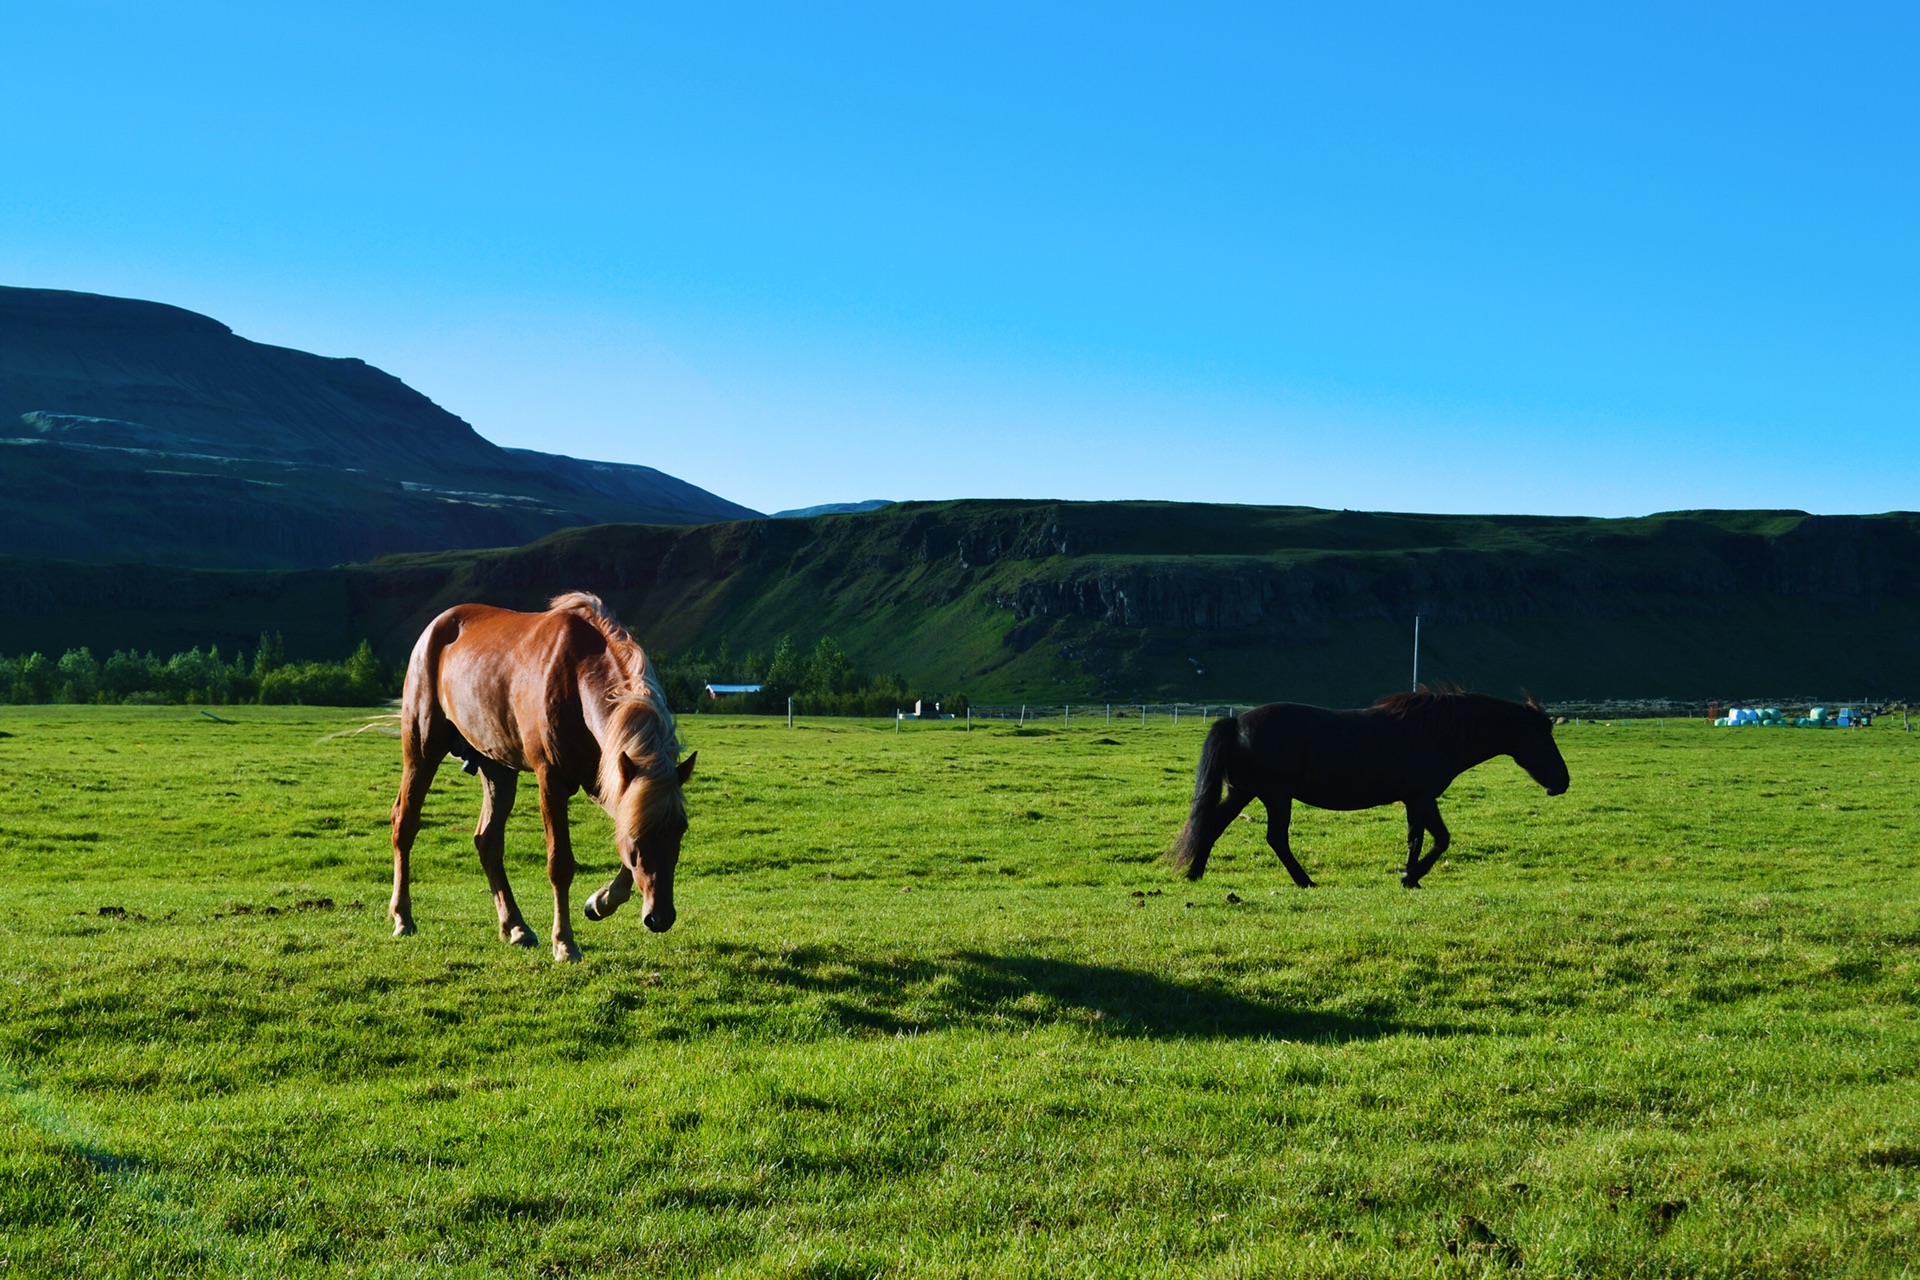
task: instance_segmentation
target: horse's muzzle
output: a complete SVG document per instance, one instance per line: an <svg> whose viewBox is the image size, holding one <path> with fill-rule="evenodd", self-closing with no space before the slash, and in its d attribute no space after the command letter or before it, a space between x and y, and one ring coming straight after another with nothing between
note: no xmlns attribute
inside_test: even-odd
<svg viewBox="0 0 1920 1280"><path fill-rule="evenodd" d="M1569 789L1566 784L1556 788L1552 787L1546 788L1546 794L1551 797L1564 794Z"/></svg>

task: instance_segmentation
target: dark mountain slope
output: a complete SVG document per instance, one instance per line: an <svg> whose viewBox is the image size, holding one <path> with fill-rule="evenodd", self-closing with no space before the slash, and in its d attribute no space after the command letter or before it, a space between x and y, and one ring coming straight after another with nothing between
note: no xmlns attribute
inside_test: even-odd
<svg viewBox="0 0 1920 1280"><path fill-rule="evenodd" d="M396 378L355 359L333 359L247 341L210 318L163 304L58 291L0 288L0 547L15 554L236 567L297 567L361 560L390 551L519 544L563 527L612 521L681 524L750 517L756 513L651 468L592 462L492 445L466 424Z"/></svg>
<svg viewBox="0 0 1920 1280"><path fill-rule="evenodd" d="M438 609L471 598L531 609L563 589L601 592L647 643L671 654L699 647L767 651L780 635L836 637L863 668L898 670L930 686L989 699L1117 701L1137 699L1361 701L1407 682L1412 616L1423 615L1423 675L1511 694L1525 684L1549 698L1894 695L1912 691L1920 632L1920 516L1816 517L1794 512L1679 512L1633 520L1420 516L1178 504L901 503L871 513L674 528L623 526L570 530L513 550L392 557L371 564L297 573L211 573L0 561L0 650L250 644L264 627L282 629L293 652L337 656L365 637L397 659Z"/></svg>

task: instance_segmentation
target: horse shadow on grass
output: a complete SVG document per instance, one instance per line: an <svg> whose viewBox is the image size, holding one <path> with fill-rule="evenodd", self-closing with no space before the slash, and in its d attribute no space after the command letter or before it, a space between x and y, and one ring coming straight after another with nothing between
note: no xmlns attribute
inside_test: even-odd
<svg viewBox="0 0 1920 1280"><path fill-rule="evenodd" d="M1019 1029L1071 1024L1108 1037L1139 1039L1264 1040L1335 1042L1374 1039L1401 1034L1432 1036L1457 1034L1466 1029L1445 1024L1409 1022L1382 1010L1341 1013L1293 1007L1238 994L1213 983L1177 981L1151 972L1029 954L999 955L968 950L930 957L878 957L828 945L778 950L724 942L708 951L750 989L757 987L776 1004L807 1006L836 1020L851 1034L912 1034L956 1028Z"/></svg>

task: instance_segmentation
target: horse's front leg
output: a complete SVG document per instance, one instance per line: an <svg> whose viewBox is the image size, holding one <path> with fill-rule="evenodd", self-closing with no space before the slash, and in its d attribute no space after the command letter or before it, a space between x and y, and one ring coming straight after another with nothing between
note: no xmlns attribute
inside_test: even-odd
<svg viewBox="0 0 1920 1280"><path fill-rule="evenodd" d="M631 871L623 864L608 883L590 895L583 905L583 914L589 921L598 922L608 917L632 896L633 880Z"/></svg>
<svg viewBox="0 0 1920 1280"><path fill-rule="evenodd" d="M1403 887L1417 889L1420 881L1433 868L1450 844L1450 835L1440 817L1435 797L1406 801L1408 828L1408 860L1402 878ZM1431 848L1423 858L1420 851L1424 834L1430 832L1434 838Z"/></svg>
<svg viewBox="0 0 1920 1280"><path fill-rule="evenodd" d="M530 947L538 945L537 935L527 926L514 898L504 870L504 830L517 793L518 772L484 759L479 770L483 786L483 802L474 840L494 898L501 937L516 946Z"/></svg>
<svg viewBox="0 0 1920 1280"><path fill-rule="evenodd" d="M1289 835L1292 799L1288 796L1262 796L1268 814L1267 841L1299 888L1315 887L1315 883L1291 852Z"/></svg>
<svg viewBox="0 0 1920 1280"><path fill-rule="evenodd" d="M568 806L574 788L549 771L539 776L541 812L547 842L549 879L553 890L555 918L552 939L554 959L564 962L580 960L580 952L574 940L570 922L569 892L575 873L575 861L571 851Z"/></svg>

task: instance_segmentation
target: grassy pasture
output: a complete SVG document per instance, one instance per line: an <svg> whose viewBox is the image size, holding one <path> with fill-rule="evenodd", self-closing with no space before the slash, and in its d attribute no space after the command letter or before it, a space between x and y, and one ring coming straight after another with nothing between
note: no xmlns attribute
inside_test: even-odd
<svg viewBox="0 0 1920 1280"><path fill-rule="evenodd" d="M1177 879L1155 860L1182 818L1201 727L978 728L688 718L684 735L701 753L673 933L648 936L632 908L580 931L581 965L501 945L469 837L478 784L444 769L415 859L417 938L388 937L386 825L398 748L344 711L222 707L223 725L187 708L0 708L0 1275L1178 1275L1883 1276L1920 1272L1920 891L1915 884L1920 741L1900 732L1714 731L1697 723L1561 729L1574 788L1551 801L1505 760L1465 776L1443 804L1457 844L1419 893L1400 889L1401 812L1296 813L1294 845L1323 888L1295 891L1249 821L1235 824L1200 886ZM551 920L531 784L508 833L515 890L544 943ZM584 890L612 868L606 821L575 801Z"/></svg>

